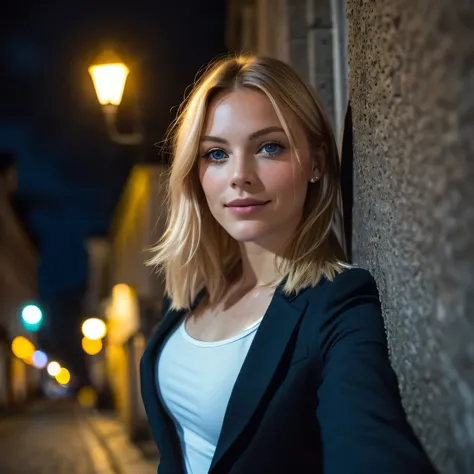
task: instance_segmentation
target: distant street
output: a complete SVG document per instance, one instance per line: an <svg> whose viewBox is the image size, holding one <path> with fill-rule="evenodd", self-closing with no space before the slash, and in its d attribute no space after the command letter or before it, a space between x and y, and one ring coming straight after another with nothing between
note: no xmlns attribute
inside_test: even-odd
<svg viewBox="0 0 474 474"><path fill-rule="evenodd" d="M60 400L52 402L39 402L20 414L0 418L0 474L117 474L134 473L147 474L156 473L157 460L145 460L140 451L127 440L125 435L119 432L118 423L106 418L95 417L93 422L71 401ZM106 435L114 426L114 439L107 440ZM126 452L128 457L124 458Z"/></svg>

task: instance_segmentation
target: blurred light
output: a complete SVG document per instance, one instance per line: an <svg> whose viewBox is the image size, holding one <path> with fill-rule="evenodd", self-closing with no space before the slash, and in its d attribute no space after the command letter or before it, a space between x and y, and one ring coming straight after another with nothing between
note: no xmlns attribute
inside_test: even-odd
<svg viewBox="0 0 474 474"><path fill-rule="evenodd" d="M91 340L101 339L105 336L107 332L107 328L105 322L100 319L96 318L89 318L83 323L82 328L82 332L85 337Z"/></svg>
<svg viewBox="0 0 474 474"><path fill-rule="evenodd" d="M42 320L42 313L38 306L34 305L28 305L22 309L22 316L23 320L29 324L34 325L38 323Z"/></svg>
<svg viewBox="0 0 474 474"><path fill-rule="evenodd" d="M54 377L60 372L61 368L60 364L58 362L54 361L53 361L49 363L47 367L47 371L50 376Z"/></svg>
<svg viewBox="0 0 474 474"><path fill-rule="evenodd" d="M30 359L35 351L35 346L26 338L22 336L18 336L13 339L11 347L13 354L20 359L27 360L25 359Z"/></svg>
<svg viewBox="0 0 474 474"><path fill-rule="evenodd" d="M121 102L125 85L129 72L128 68L114 52L110 51L106 51L98 59L95 64L91 65L88 70L93 82L100 105L111 105L118 106Z"/></svg>
<svg viewBox="0 0 474 474"><path fill-rule="evenodd" d="M62 385L65 385L69 383L70 379L70 372L65 368L61 368L57 375L55 377L58 383Z"/></svg>
<svg viewBox="0 0 474 474"><path fill-rule="evenodd" d="M37 331L42 323L43 315L41 309L36 305L31 304L24 307L22 311L21 316L25 329L32 331Z"/></svg>
<svg viewBox="0 0 474 474"><path fill-rule="evenodd" d="M130 293L131 289L128 284L120 283L114 286L112 290L113 296L114 298L121 299L128 298Z"/></svg>
<svg viewBox="0 0 474 474"><path fill-rule="evenodd" d="M87 407L91 407L95 406L97 398L97 395L95 391L92 387L88 386L84 386L79 390L78 395L78 403L82 406Z"/></svg>
<svg viewBox="0 0 474 474"><path fill-rule="evenodd" d="M46 354L43 352L39 350L38 350L33 353L32 358L32 362L34 366L38 369L42 369L45 368L48 362L48 358Z"/></svg>
<svg viewBox="0 0 474 474"><path fill-rule="evenodd" d="M132 303L133 299L133 290L129 285L122 283L115 285L112 290L113 309L115 316L124 317L130 316L130 307Z"/></svg>
<svg viewBox="0 0 474 474"><path fill-rule="evenodd" d="M102 349L103 347L102 340L100 339L93 340L86 337L85 336L82 340L82 347L85 352L90 355L95 355L99 353Z"/></svg>

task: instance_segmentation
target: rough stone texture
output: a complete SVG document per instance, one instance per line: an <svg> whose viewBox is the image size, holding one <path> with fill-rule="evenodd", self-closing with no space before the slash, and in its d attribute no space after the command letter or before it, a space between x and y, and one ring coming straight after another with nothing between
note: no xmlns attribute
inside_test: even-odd
<svg viewBox="0 0 474 474"><path fill-rule="evenodd" d="M474 16L465 9L473 8L474 1L458 0L359 0L348 2L349 85L354 127L354 172L353 249L355 262L370 269L378 282L382 298L393 365L399 377L405 407L409 418L432 459L442 474L474 473L474 142Z"/></svg>

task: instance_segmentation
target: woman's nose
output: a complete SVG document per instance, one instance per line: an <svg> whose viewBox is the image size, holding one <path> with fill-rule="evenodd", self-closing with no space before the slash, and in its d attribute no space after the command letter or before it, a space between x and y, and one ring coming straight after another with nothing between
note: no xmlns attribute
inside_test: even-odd
<svg viewBox="0 0 474 474"><path fill-rule="evenodd" d="M232 162L232 166L230 168L230 187L239 187L241 188L250 186L255 183L256 179L256 168L255 163L253 157L249 157L244 152L239 154L235 154L233 158L231 158Z"/></svg>

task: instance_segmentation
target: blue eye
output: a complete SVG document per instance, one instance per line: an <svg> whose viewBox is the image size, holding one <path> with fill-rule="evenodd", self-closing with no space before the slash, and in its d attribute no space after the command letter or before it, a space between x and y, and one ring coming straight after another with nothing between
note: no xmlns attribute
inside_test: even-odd
<svg viewBox="0 0 474 474"><path fill-rule="evenodd" d="M206 158L210 158L213 161L222 161L225 157L226 159L226 154L223 150L219 149L215 149L208 152L205 156Z"/></svg>
<svg viewBox="0 0 474 474"><path fill-rule="evenodd" d="M264 144L260 150L261 153L264 153L270 156L273 156L277 154L283 147L277 143L272 142L270 143Z"/></svg>

